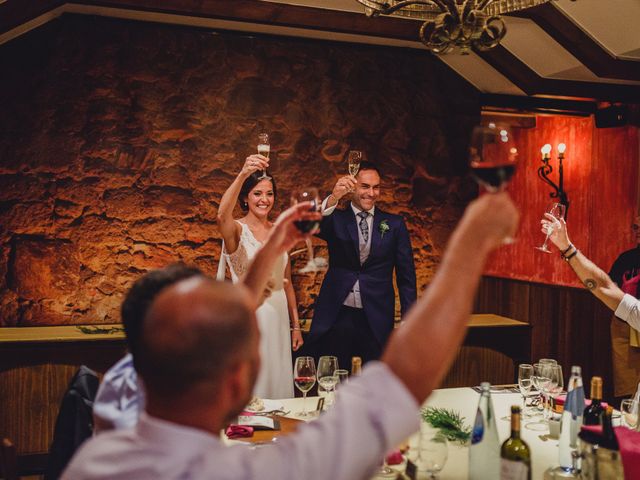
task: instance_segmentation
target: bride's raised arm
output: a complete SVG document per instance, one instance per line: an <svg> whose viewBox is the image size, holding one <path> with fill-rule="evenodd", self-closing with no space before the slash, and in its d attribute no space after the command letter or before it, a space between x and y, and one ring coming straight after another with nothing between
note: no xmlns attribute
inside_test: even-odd
<svg viewBox="0 0 640 480"><path fill-rule="evenodd" d="M238 199L244 181L253 173L258 170L265 170L268 166L268 160L261 155L255 154L247 157L241 170L232 183L223 195L219 205L218 214L216 219L225 244L226 253L232 253L236 251L240 239L241 227L234 221L233 214L234 207Z"/></svg>

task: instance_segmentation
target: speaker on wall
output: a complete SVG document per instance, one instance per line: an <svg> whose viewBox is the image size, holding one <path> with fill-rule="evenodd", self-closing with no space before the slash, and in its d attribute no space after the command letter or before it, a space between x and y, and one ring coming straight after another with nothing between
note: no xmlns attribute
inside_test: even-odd
<svg viewBox="0 0 640 480"><path fill-rule="evenodd" d="M617 127L627 125L628 121L628 110L626 106L621 106L611 105L611 106L599 109L595 112L595 124L597 128L604 128Z"/></svg>

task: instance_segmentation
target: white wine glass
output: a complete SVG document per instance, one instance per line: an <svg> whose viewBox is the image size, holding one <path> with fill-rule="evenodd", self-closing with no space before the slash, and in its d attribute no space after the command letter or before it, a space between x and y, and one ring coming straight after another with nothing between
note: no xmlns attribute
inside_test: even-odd
<svg viewBox="0 0 640 480"><path fill-rule="evenodd" d="M321 356L319 359L317 369L317 374L316 374L318 383L327 393L327 397L331 398L338 381L338 377L336 373L338 369L338 359L334 356Z"/></svg>
<svg viewBox="0 0 640 480"><path fill-rule="evenodd" d="M258 141L257 150L259 154L269 159L270 155L270 148L269 135L266 133L260 133L258 136ZM270 179L271 177L267 175L267 171L264 169L262 175L258 178L263 179Z"/></svg>
<svg viewBox="0 0 640 480"><path fill-rule="evenodd" d="M362 152L358 150L351 150L348 154L348 166L349 174L354 177L356 176L359 170L362 159Z"/></svg>
<svg viewBox="0 0 640 480"><path fill-rule="evenodd" d="M524 417L526 414L526 400L530 392L532 387L533 378L533 365L529 364L520 364L518 368L518 386L521 394L523 398L523 406L522 413Z"/></svg>
<svg viewBox="0 0 640 480"><path fill-rule="evenodd" d="M322 207L319 200L318 191L315 187L299 188L293 191L291 197L291 205L304 202L311 202L310 210L321 212ZM312 273L325 270L328 264L326 259L322 257L314 257L313 247L310 237L305 240L307 252L307 263L298 271L301 273ZM312 232L318 228L320 223L319 220L298 220L293 223L301 232L306 233Z"/></svg>
<svg viewBox="0 0 640 480"><path fill-rule="evenodd" d="M637 428L638 422L639 404L637 400L631 399L624 399L621 403L620 409L622 418L623 425L630 429L634 430Z"/></svg>
<svg viewBox="0 0 640 480"><path fill-rule="evenodd" d="M546 212L550 214L555 218L559 220L564 218L566 211L566 206L560 203L555 202L548 205ZM552 253L547 245L550 237L553 232L554 225L550 224L547 228L546 237L543 244L540 246L534 247L543 252L548 253Z"/></svg>
<svg viewBox="0 0 640 480"><path fill-rule="evenodd" d="M316 381L316 370L314 358L307 356L302 356L297 358L296 359L294 370L294 384L303 394L303 410L297 413L298 416L305 417L310 416L306 409L306 396L308 392L314 385Z"/></svg>
<svg viewBox="0 0 640 480"><path fill-rule="evenodd" d="M448 446L446 437L436 429L425 429L420 435L417 463L418 470L427 474L431 479L435 479L437 474L443 469L448 457Z"/></svg>
<svg viewBox="0 0 640 480"><path fill-rule="evenodd" d="M549 366L550 380L548 388L548 393L551 400L552 398L554 404L563 391L564 387L564 382L562 366L557 363ZM553 406L550 400L548 406L549 412L548 417L550 420L553 416Z"/></svg>

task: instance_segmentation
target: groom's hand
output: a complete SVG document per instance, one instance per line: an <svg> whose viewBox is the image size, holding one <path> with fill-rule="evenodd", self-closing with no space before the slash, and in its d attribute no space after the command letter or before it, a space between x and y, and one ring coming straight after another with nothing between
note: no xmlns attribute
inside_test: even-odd
<svg viewBox="0 0 640 480"><path fill-rule="evenodd" d="M344 196L349 193L355 190L357 182L356 178L350 175L339 178L334 187L331 195L335 198L336 202L340 200Z"/></svg>

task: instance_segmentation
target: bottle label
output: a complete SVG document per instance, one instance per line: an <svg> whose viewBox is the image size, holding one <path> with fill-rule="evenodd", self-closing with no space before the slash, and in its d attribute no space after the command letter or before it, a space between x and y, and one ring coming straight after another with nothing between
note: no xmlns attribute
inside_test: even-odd
<svg viewBox="0 0 640 480"><path fill-rule="evenodd" d="M479 407L478 408L472 432L471 445L481 442L484 436L484 421L482 413Z"/></svg>
<svg viewBox="0 0 640 480"><path fill-rule="evenodd" d="M526 463L522 462L505 459L501 459L501 463L500 480L528 480L530 467Z"/></svg>

